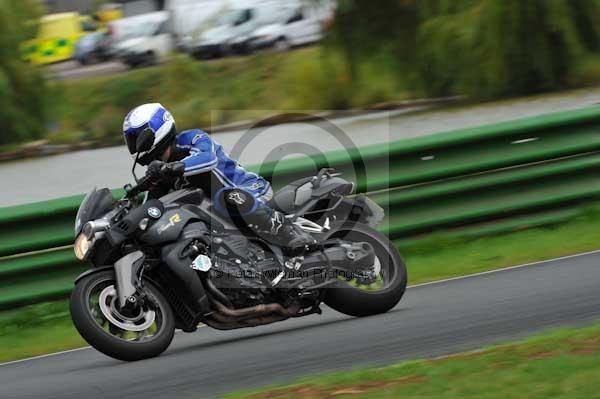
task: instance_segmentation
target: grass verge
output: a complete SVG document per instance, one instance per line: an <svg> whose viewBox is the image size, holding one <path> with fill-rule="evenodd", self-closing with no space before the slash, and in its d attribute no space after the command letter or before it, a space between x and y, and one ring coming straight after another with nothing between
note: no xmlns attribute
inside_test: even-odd
<svg viewBox="0 0 600 399"><path fill-rule="evenodd" d="M290 386L264 389L253 393L235 393L225 396L229 399L344 398L424 398L498 399L511 398L566 398L573 399L598 397L600 382L600 323L591 327L580 329L562 329L549 332L518 342L433 360L410 361L386 367L358 369L350 372L338 372L304 379Z"/></svg>
<svg viewBox="0 0 600 399"><path fill-rule="evenodd" d="M9 361L85 346L85 342L78 334L72 324L68 310L68 300L50 302L38 304L15 310L0 312L0 319L0 362Z"/></svg>
<svg viewBox="0 0 600 399"><path fill-rule="evenodd" d="M446 233L433 234L427 237L410 241L404 244L400 241L396 243L404 257L409 271L409 284L414 284L454 277L564 256L600 249L600 204L593 204L581 209L577 215L565 223L513 231L498 235L479 237L463 237Z"/></svg>
<svg viewBox="0 0 600 399"><path fill-rule="evenodd" d="M586 208L570 221L556 226L515 231L501 235L476 238L463 238L444 233L436 234L399 245L408 266L409 276L409 285L463 275L593 250L600 249L600 208L595 206ZM16 310L0 313L0 361L7 361L86 345L73 328L68 311L67 301L63 301L34 305Z"/></svg>

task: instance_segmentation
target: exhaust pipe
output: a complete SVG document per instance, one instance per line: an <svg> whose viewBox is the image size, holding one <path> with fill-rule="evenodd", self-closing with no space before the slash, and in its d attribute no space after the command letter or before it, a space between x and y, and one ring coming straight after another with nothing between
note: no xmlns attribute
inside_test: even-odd
<svg viewBox="0 0 600 399"><path fill-rule="evenodd" d="M208 325L216 329L223 330L229 330L247 327L252 327L269 324L287 319L298 314L300 307L295 305L286 308L281 305L274 303L239 309L231 309L216 300L212 300L218 312L213 313L210 318L203 321Z"/></svg>
<svg viewBox="0 0 600 399"><path fill-rule="evenodd" d="M273 323L285 320L287 317L276 315L269 316L257 317L244 320L236 321L219 321L211 319L208 319L204 321L207 325L213 328L220 330L230 330L249 327L254 327ZM216 314L212 316L216 316Z"/></svg>
<svg viewBox="0 0 600 399"><path fill-rule="evenodd" d="M215 299L214 304L219 313L232 318L237 319L275 314L288 318L293 316L298 312L299 308L292 306L289 308L285 308L281 305L276 303L255 305L257 306L238 309L232 309L227 307Z"/></svg>

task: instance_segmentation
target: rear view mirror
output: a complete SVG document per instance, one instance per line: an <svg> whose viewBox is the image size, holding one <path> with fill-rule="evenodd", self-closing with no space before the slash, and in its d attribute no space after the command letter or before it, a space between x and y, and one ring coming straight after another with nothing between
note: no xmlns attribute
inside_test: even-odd
<svg viewBox="0 0 600 399"><path fill-rule="evenodd" d="M145 128L139 135L136 142L136 152L141 153L146 152L150 150L154 144L155 134L150 128Z"/></svg>

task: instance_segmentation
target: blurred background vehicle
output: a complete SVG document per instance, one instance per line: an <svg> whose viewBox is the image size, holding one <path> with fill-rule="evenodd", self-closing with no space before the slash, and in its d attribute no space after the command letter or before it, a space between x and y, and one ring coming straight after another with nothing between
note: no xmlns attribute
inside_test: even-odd
<svg viewBox="0 0 600 399"><path fill-rule="evenodd" d="M231 3L212 27L203 32L197 43L192 43L189 49L190 54L197 58L210 58L224 56L244 46L250 34L259 28L283 20L287 9L285 2L268 0L260 0L250 1L246 0Z"/></svg>
<svg viewBox="0 0 600 399"><path fill-rule="evenodd" d="M114 20L121 19L123 16L122 4L112 3L107 3L102 5L101 5L99 9L94 15L99 24L103 27L108 23Z"/></svg>
<svg viewBox="0 0 600 399"><path fill-rule="evenodd" d="M168 0L165 4L165 9L171 13L171 18L173 22L171 26L176 46L181 51L186 52L193 44L198 42L200 35L209 27L216 22L218 18L227 8L227 2L223 0Z"/></svg>
<svg viewBox="0 0 600 399"><path fill-rule="evenodd" d="M41 18L37 37L22 44L23 58L37 64L46 64L75 59L82 65L102 62L115 58L130 67L158 64L165 61L170 53L176 50L187 53L198 59L205 59L237 54L247 54L258 49L274 47L279 51L320 41L333 18L336 1L327 0L318 1L306 0L135 0L115 3L111 2L100 4L92 15L81 15L76 12L51 14ZM49 9L69 9L66 0L59 4L49 3ZM80 5L78 9L85 9L87 2L72 2Z"/></svg>
<svg viewBox="0 0 600 399"><path fill-rule="evenodd" d="M170 13L167 11L159 11L157 12L144 14L132 17L121 19L112 23L110 29L111 51L117 58L130 67L135 67L141 65L152 65L165 60L170 51L174 50L174 43L170 28Z"/></svg>
<svg viewBox="0 0 600 399"><path fill-rule="evenodd" d="M75 51L73 57L83 65L106 61L111 58L111 53L110 53L108 33L104 31L98 31L96 32L90 33L81 37L75 46Z"/></svg>
<svg viewBox="0 0 600 399"><path fill-rule="evenodd" d="M94 21L88 16L81 17L77 12L68 12L46 15L40 18L38 34L35 38L27 41L22 44L22 51L24 59L35 64L47 64L70 59L75 51L75 45L80 38L87 32L95 31L97 27Z"/></svg>
<svg viewBox="0 0 600 399"><path fill-rule="evenodd" d="M319 41L324 38L327 23L333 16L333 11L332 2L325 4L326 2L317 3L309 1L299 1L290 3L286 11L286 19L282 22L272 24L261 27L254 31L244 43L243 53L266 48L274 48L279 51L287 50L292 47L304 45Z"/></svg>

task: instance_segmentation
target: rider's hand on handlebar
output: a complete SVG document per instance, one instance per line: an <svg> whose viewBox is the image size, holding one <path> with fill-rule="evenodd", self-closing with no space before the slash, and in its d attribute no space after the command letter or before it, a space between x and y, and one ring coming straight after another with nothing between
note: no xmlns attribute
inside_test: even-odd
<svg viewBox="0 0 600 399"><path fill-rule="evenodd" d="M146 191L155 185L159 183L162 177L179 177L183 176L185 169L184 163L180 162L175 162L167 163L157 160L149 164L144 178L143 178L138 181L136 186L125 187L126 194L126 198L132 198L142 192Z"/></svg>
<svg viewBox="0 0 600 399"><path fill-rule="evenodd" d="M161 177L163 176L178 177L182 176L185 170L185 165L181 162L175 162L167 163L157 160L150 163L147 170L146 175L148 177Z"/></svg>
<svg viewBox="0 0 600 399"><path fill-rule="evenodd" d="M146 173L146 177L157 177L161 175L162 173L162 168L166 165L165 162L159 161L160 160L155 160L150 163L147 169Z"/></svg>
<svg viewBox="0 0 600 399"><path fill-rule="evenodd" d="M176 177L182 177L185 171L185 164L182 162L172 162L164 165L162 169L162 173L167 176Z"/></svg>

